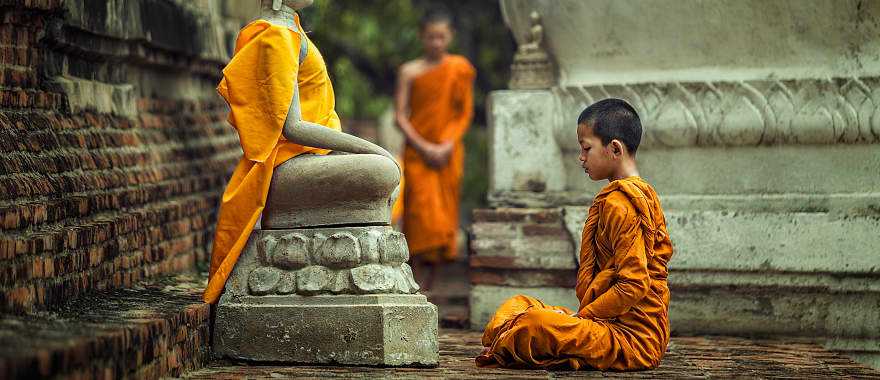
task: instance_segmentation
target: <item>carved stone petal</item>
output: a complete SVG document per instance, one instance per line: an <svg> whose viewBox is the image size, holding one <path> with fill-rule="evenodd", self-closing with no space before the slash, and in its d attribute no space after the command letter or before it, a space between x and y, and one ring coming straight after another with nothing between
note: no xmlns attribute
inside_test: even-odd
<svg viewBox="0 0 880 380"><path fill-rule="evenodd" d="M321 248L323 244L327 239L325 235L321 233L316 233L311 236L312 244L310 251L310 262L316 264L321 263Z"/></svg>
<svg viewBox="0 0 880 380"><path fill-rule="evenodd" d="M290 294L295 293L297 289L296 278L296 272L284 272L282 275L277 287L275 291L279 294Z"/></svg>
<svg viewBox="0 0 880 380"><path fill-rule="evenodd" d="M350 268L356 266L360 261L360 246L358 241L351 233L337 233L332 235L322 244L320 252L320 264L333 268Z"/></svg>
<svg viewBox="0 0 880 380"><path fill-rule="evenodd" d="M409 283L405 277L405 274L398 268L394 268L392 271L394 275L395 283L395 288L394 293L410 294L410 287Z"/></svg>
<svg viewBox="0 0 880 380"><path fill-rule="evenodd" d="M398 264L406 262L409 258L409 254L407 245L404 234L394 231L393 231L386 235L384 242L380 247L382 262L388 264Z"/></svg>
<svg viewBox="0 0 880 380"><path fill-rule="evenodd" d="M322 266L313 265L299 270L296 276L296 281L298 292L298 294L305 294L307 295L320 293L328 287L333 277L333 272L327 268Z"/></svg>
<svg viewBox="0 0 880 380"><path fill-rule="evenodd" d="M261 267L252 271L248 277L248 285L251 295L264 295L272 293L275 289L281 277L281 271L276 268L270 267Z"/></svg>
<svg viewBox="0 0 880 380"><path fill-rule="evenodd" d="M744 96L739 96L733 98L725 111L718 134L724 144L736 146L745 145L756 145L760 143L767 124L759 110Z"/></svg>
<svg viewBox="0 0 880 380"><path fill-rule="evenodd" d="M336 272L329 286L329 291L336 294L345 293L349 293L353 291L351 282L350 277L350 273L348 269L344 269Z"/></svg>
<svg viewBox="0 0 880 380"><path fill-rule="evenodd" d="M400 270L403 278L407 281L409 289L408 293L415 293L421 288L415 281L411 267L406 263L401 263Z"/></svg>
<svg viewBox="0 0 880 380"><path fill-rule="evenodd" d="M272 255L272 263L280 268L291 269L301 268L309 265L309 251L311 243L309 238L299 234L289 234L282 237L275 251Z"/></svg>
<svg viewBox="0 0 880 380"><path fill-rule="evenodd" d="M259 241L258 248L259 254L263 263L269 264L271 256L274 251L277 244L277 240L274 236L270 235L266 235Z"/></svg>
<svg viewBox="0 0 880 380"><path fill-rule="evenodd" d="M383 265L375 264L370 264L351 269L351 278L356 288L362 292L367 293L390 293L395 289L396 281L391 268Z"/></svg>
<svg viewBox="0 0 880 380"><path fill-rule="evenodd" d="M384 235L382 232L375 230L369 230L360 238L361 248L361 258L363 263L378 263L380 259L380 247L383 243L384 239Z"/></svg>

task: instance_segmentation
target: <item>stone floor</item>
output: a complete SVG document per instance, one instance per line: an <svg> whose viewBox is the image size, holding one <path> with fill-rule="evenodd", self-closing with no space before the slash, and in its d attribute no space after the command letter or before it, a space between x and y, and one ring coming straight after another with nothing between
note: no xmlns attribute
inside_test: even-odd
<svg viewBox="0 0 880 380"><path fill-rule="evenodd" d="M482 369L475 367L473 358L480 350L480 333L465 330L443 329L440 338L441 363L437 368L403 368L399 369L323 366L304 366L250 365L241 363L215 362L203 369L186 374L183 378L192 379L358 378L406 378L503 379L538 378L550 379L571 378L670 378L678 379L699 378L776 378L804 379L809 378L871 378L880 379L880 373L813 344L798 342L754 340L726 337L677 337L673 339L666 357L659 368L649 371L624 373L616 372Z"/></svg>
<svg viewBox="0 0 880 380"><path fill-rule="evenodd" d="M460 329L441 328L440 345L441 364L436 368L377 368L325 366L254 365L224 361L212 361L209 348L210 308L200 300L205 280L205 273L178 275L142 283L132 288L100 292L76 299L54 310L25 315L0 315L0 379L36 378L143 379L178 377L193 379L324 378L452 378L465 379L634 377L641 378L880 378L880 372L856 363L846 357L806 342L787 340L760 340L726 337L674 337L662 365L655 370L636 373L504 370L475 368L473 358L480 350L479 333ZM467 276L458 268L453 267L443 274L431 297L438 305L444 326L455 326L466 313Z"/></svg>

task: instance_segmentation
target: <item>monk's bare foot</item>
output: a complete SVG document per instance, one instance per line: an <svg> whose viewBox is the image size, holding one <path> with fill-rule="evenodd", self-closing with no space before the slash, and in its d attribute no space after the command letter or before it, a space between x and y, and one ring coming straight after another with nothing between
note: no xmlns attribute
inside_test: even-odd
<svg viewBox="0 0 880 380"><path fill-rule="evenodd" d="M489 354L491 349L490 347L483 347L482 351L480 352L480 356Z"/></svg>

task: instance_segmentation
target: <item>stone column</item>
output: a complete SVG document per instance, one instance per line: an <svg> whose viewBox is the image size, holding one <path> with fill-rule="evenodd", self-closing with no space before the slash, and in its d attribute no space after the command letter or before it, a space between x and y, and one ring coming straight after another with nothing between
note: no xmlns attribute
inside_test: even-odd
<svg viewBox="0 0 880 380"><path fill-rule="evenodd" d="M404 235L386 226L361 226L355 227L254 230L227 284L218 306L214 334L214 348L217 355L236 359L306 363L401 366L406 365L435 366L438 360L437 331L437 308L420 295L407 262L409 255Z"/></svg>
<svg viewBox="0 0 880 380"><path fill-rule="evenodd" d="M558 67L555 84L544 89L515 89L493 92L490 97L491 163L490 209L476 213L471 254L473 272L472 327L482 328L491 312L508 294L523 293L549 297L548 302L576 306L573 287L558 278L574 274L581 227L592 197L603 184L589 181L578 166L575 121L582 108L605 97L625 98L637 108L646 130L637 156L642 176L655 186L662 199L675 249L668 277L672 295L670 314L673 333L804 336L877 366L880 355L880 264L876 247L880 245L880 112L880 46L876 42L880 4L851 1L660 1L649 8L636 1L592 0L501 0L507 22L520 44L531 44L533 11L541 15L545 47ZM573 251L566 262L557 253L566 243ZM557 231L568 229L567 238Z"/></svg>

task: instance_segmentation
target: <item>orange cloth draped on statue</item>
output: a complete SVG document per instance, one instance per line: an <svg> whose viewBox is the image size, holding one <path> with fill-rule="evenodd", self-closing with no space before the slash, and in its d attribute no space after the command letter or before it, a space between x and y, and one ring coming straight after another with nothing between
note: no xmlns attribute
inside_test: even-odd
<svg viewBox="0 0 880 380"><path fill-rule="evenodd" d="M477 365L522 368L585 368L628 370L655 368L659 364L666 350L669 338L668 309L667 264L674 252L657 194L651 186L636 176L612 182L598 193L590 209L582 235L576 293L581 303L577 314L563 307L553 307L527 296L516 296L505 302L486 326L481 343L490 349L476 358Z"/></svg>
<svg viewBox="0 0 880 380"><path fill-rule="evenodd" d="M281 133L295 89L294 85L298 86L302 119L340 131L340 122L334 110L335 104L333 89L322 56L303 33L258 19L245 27L239 32L233 57L223 71L224 76L217 89L230 106L229 122L237 130L244 155L240 160L222 196L212 253L209 282L203 296L205 302L215 303L223 291L227 279L265 206L274 168L290 158L304 153L325 154L330 151L299 145L286 140ZM300 62L301 46L308 46L305 58ZM298 16L295 21L301 31ZM307 44L301 44L304 37Z"/></svg>
<svg viewBox="0 0 880 380"><path fill-rule="evenodd" d="M463 173L464 149L461 139L470 125L472 117L472 88L476 71L466 58L456 55L446 55L439 64L412 80L409 101L410 121L417 133L432 143L455 142L447 165L439 169L431 168L411 146L406 146L404 153L404 175L406 182L403 212L403 224L411 255L421 257L430 262L451 261L456 257L456 237L458 229L460 184Z"/></svg>

